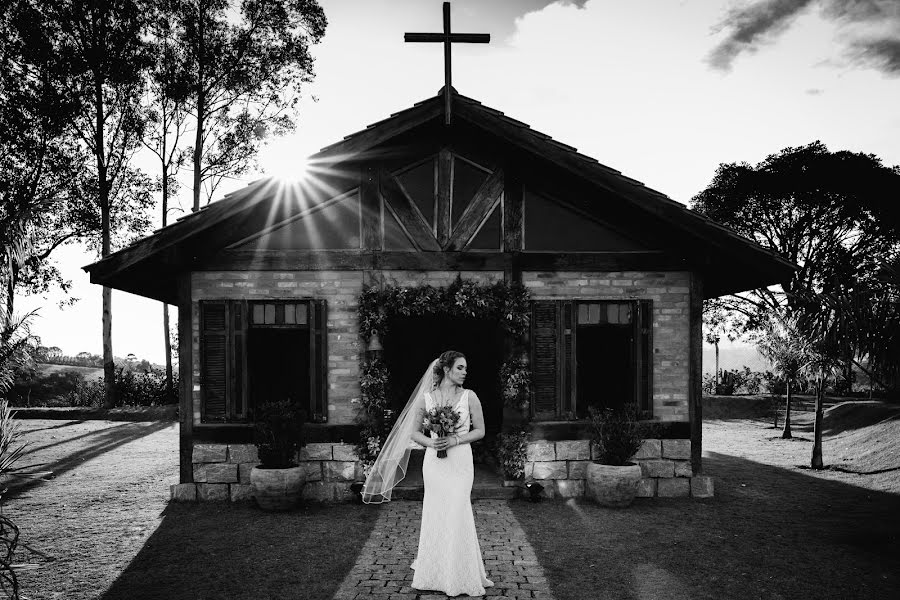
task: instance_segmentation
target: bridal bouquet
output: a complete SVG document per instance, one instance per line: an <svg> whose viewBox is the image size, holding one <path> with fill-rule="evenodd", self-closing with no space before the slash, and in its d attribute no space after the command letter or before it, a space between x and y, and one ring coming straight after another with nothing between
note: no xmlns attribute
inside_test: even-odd
<svg viewBox="0 0 900 600"><path fill-rule="evenodd" d="M461 419L460 413L449 406L438 406L425 412L423 423L424 428L429 431L435 432L439 437L446 437L455 433ZM436 453L438 458L445 458L447 454L446 450L440 450Z"/></svg>

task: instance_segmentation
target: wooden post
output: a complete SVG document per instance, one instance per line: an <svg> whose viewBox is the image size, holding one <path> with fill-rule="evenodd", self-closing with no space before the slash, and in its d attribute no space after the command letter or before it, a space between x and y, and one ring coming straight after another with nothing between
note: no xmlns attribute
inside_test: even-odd
<svg viewBox="0 0 900 600"><path fill-rule="evenodd" d="M191 283L189 272L178 276L178 365L180 382L179 387L180 400L179 409L179 483L193 483L192 457L193 407L193 380L192 357L193 347Z"/></svg>
<svg viewBox="0 0 900 600"><path fill-rule="evenodd" d="M377 170L371 166L362 167L360 174L359 198L360 202L362 225L362 236L361 245L364 250L382 250L382 242L383 214L379 189L379 179Z"/></svg>
<svg viewBox="0 0 900 600"><path fill-rule="evenodd" d="M688 402L691 437L691 464L694 475L699 474L702 470L701 458L702 454L702 320L703 298L703 284L702 280L697 272L692 272L690 279L689 318L689 379Z"/></svg>
<svg viewBox="0 0 900 600"><path fill-rule="evenodd" d="M449 239L451 230L451 208L453 173L453 158L448 148L440 151L437 162L436 169L435 190L437 201L437 213L436 224L438 244L443 247Z"/></svg>

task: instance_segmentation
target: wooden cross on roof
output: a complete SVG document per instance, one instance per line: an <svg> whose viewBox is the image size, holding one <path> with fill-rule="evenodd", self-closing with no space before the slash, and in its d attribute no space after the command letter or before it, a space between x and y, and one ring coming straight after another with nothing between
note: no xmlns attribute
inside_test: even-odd
<svg viewBox="0 0 900 600"><path fill-rule="evenodd" d="M443 2L443 33L405 33L405 42L442 42L444 46L444 60L445 84L443 89L445 105L445 124L449 126L451 117L451 43L490 43L490 34L458 33L451 33L450 18L450 2Z"/></svg>

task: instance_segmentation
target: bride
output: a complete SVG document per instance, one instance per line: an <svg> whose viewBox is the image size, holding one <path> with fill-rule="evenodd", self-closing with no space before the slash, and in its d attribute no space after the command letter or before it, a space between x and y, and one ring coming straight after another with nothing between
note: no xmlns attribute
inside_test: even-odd
<svg viewBox="0 0 900 600"><path fill-rule="evenodd" d="M471 443L484 437L485 429L481 405L476 393L463 387L467 371L466 359L461 352L447 351L430 364L392 430L367 479L362 492L363 502L378 503L390 500L392 490L405 476L410 450L414 442L426 448L423 466L424 494L418 551L412 566L415 571L412 588L441 591L450 596L465 594L481 597L493 583L487 578L478 541L470 498L474 474ZM422 433L425 411L439 406L450 406L460 413L460 424L455 435L440 438L432 432L430 438ZM446 458L437 458L437 450L446 450Z"/></svg>

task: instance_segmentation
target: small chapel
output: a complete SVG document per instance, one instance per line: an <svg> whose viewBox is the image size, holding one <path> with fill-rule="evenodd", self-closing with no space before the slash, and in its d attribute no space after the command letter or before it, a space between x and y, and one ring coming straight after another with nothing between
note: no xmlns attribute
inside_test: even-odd
<svg viewBox="0 0 900 600"><path fill-rule="evenodd" d="M263 178L86 267L92 282L177 306L180 386L180 483L171 489L175 500L248 500L250 471L258 460L251 439L256 408L271 400L301 399L307 415L306 444L299 457L307 471L306 499L330 502L351 501L351 486L363 478L363 462L357 451L365 402L361 380L374 359L381 362L389 378L392 410L400 410L424 367L443 350L452 348L467 354L470 376L465 385L477 391L484 408L488 446L499 433L524 420L531 425L525 477L542 483L546 497L584 495L585 467L592 457L587 424L587 407L635 404L657 433L635 457L642 466L641 496L712 496L713 481L702 472L702 300L787 281L795 265L660 193L499 111L455 91L450 82L450 43L487 41L484 34L451 34L446 7L444 34L407 34L407 40L444 43L446 85L436 94L340 140L310 157L305 178L292 184ZM508 360L519 360L531 373L527 401L517 417L504 404L498 375ZM477 310L493 290L518 290L517 315ZM457 309L431 310L426 300L449 295ZM372 305L372 299L389 297L394 304ZM503 321L514 317L518 325L512 333Z"/></svg>

